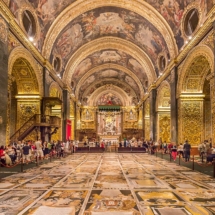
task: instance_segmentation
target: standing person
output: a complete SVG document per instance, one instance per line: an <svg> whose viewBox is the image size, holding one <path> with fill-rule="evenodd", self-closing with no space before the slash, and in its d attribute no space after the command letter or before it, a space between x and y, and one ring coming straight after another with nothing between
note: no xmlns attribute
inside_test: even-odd
<svg viewBox="0 0 215 215"><path fill-rule="evenodd" d="M170 155L171 153L171 151L173 147L173 143L170 142L167 147L169 152Z"/></svg>
<svg viewBox="0 0 215 215"><path fill-rule="evenodd" d="M201 157L204 156L204 155L206 151L205 143L203 142L204 143L200 143L198 147L199 153L200 158Z"/></svg>
<svg viewBox="0 0 215 215"><path fill-rule="evenodd" d="M176 161L177 153L177 149L176 145L173 145L172 149L171 150L171 155L174 161Z"/></svg>
<svg viewBox="0 0 215 215"><path fill-rule="evenodd" d="M57 157L60 157L61 153L61 143L58 139L56 146Z"/></svg>
<svg viewBox="0 0 215 215"><path fill-rule="evenodd" d="M47 147L48 149L48 153L50 153L52 148L52 146L50 142L48 142Z"/></svg>
<svg viewBox="0 0 215 215"><path fill-rule="evenodd" d="M188 162L190 158L190 154L191 146L188 142L188 140L186 140L183 148L184 150L185 163L186 162Z"/></svg>
<svg viewBox="0 0 215 215"><path fill-rule="evenodd" d="M79 150L78 149L79 141L77 139L75 142L75 151Z"/></svg>
<svg viewBox="0 0 215 215"><path fill-rule="evenodd" d="M103 140L101 143L101 147L104 151L105 148Z"/></svg>
<svg viewBox="0 0 215 215"><path fill-rule="evenodd" d="M74 153L74 149L73 140L71 140L69 145L69 149L71 152L71 154Z"/></svg>
<svg viewBox="0 0 215 215"><path fill-rule="evenodd" d="M45 141L43 144L43 151L45 159L48 159L49 151L47 142Z"/></svg>
<svg viewBox="0 0 215 215"><path fill-rule="evenodd" d="M205 151L206 155L209 155L210 153L210 148L211 150L210 145L208 141L209 140L206 140L204 141L205 145Z"/></svg>
<svg viewBox="0 0 215 215"><path fill-rule="evenodd" d="M42 144L40 139L39 139L35 142L36 152L37 160L40 156L42 160L44 157L43 151L42 148Z"/></svg>
<svg viewBox="0 0 215 215"><path fill-rule="evenodd" d="M184 159L183 146L181 142L180 145L178 147L178 153L181 158L181 155Z"/></svg>
<svg viewBox="0 0 215 215"><path fill-rule="evenodd" d="M30 163L30 151L31 149L27 142L26 142L22 149L23 155L23 161L26 161L27 165L29 161Z"/></svg>
<svg viewBox="0 0 215 215"><path fill-rule="evenodd" d="M167 148L168 146L165 140L162 145L164 146L162 146L163 150L163 153L166 154L167 152Z"/></svg>

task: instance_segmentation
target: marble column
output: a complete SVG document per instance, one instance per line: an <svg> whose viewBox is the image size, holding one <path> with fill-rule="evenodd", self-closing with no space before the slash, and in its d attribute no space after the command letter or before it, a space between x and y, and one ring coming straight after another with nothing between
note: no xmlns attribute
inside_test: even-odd
<svg viewBox="0 0 215 215"><path fill-rule="evenodd" d="M68 90L64 89L63 92L63 119L62 134L62 140L65 141L66 141L67 124L67 120L71 119L70 118L70 96Z"/></svg>
<svg viewBox="0 0 215 215"><path fill-rule="evenodd" d="M8 115L7 107L8 103L8 60L9 56L8 49L8 25L2 17L0 15L0 66L0 96L1 100L0 111L0 145L4 145L8 144L7 135L7 127Z"/></svg>
<svg viewBox="0 0 215 215"><path fill-rule="evenodd" d="M47 69L48 68L43 67L43 97L49 97L49 90L50 84L49 79L50 81L49 73ZM42 141L47 141L48 143L51 139L51 136L49 132L50 132L51 129L48 127L40 127L41 137ZM46 107L46 105L43 99L41 106L41 110L40 111L41 115L46 115L47 113L47 108L50 110L49 111L49 115L51 112L51 107L50 107Z"/></svg>
<svg viewBox="0 0 215 215"><path fill-rule="evenodd" d="M177 136L178 127L178 123L177 125L178 119L178 111L176 95L177 87L177 69L175 66L171 72L170 79L170 88L171 92L170 99L170 103L171 121L171 142L177 142L178 134Z"/></svg>
<svg viewBox="0 0 215 215"><path fill-rule="evenodd" d="M157 137L156 126L157 122L156 109L156 96L157 92L156 89L152 89L150 93L149 99L150 105L150 137L153 141L157 141Z"/></svg>

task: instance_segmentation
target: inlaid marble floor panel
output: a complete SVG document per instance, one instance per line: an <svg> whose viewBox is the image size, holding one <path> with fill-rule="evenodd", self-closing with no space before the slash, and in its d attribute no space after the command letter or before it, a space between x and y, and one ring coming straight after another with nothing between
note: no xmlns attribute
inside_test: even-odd
<svg viewBox="0 0 215 215"><path fill-rule="evenodd" d="M153 157L147 154L120 154L110 153L98 154L78 154L72 155L64 159L27 170L25 173L21 173L0 179L0 215L45 215L49 214L54 215L208 215L215 214L215 179L206 175L196 172L161 159Z"/></svg>

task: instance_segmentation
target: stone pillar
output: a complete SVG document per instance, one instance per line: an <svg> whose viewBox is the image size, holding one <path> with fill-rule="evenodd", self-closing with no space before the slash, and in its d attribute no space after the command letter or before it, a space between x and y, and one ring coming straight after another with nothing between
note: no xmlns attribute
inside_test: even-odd
<svg viewBox="0 0 215 215"><path fill-rule="evenodd" d="M178 139L177 130L178 132L178 111L176 95L177 89L177 69L178 68L174 67L171 73L170 80L170 89L171 93L170 98L170 105L171 123L171 142L173 142L177 143Z"/></svg>
<svg viewBox="0 0 215 215"><path fill-rule="evenodd" d="M157 137L156 126L157 122L156 111L156 89L152 89L150 93L149 99L150 105L150 137L153 141L157 141Z"/></svg>
<svg viewBox="0 0 215 215"><path fill-rule="evenodd" d="M49 88L51 81L51 79L49 75L49 71L44 67L43 68L43 90L44 88L43 96L45 97L49 97Z"/></svg>
<svg viewBox="0 0 215 215"><path fill-rule="evenodd" d="M211 91L211 104L212 120L212 143L214 146L215 142L215 65L214 67L214 71L212 71L213 77L210 81ZM214 51L213 49L214 57L214 63L215 61L215 20L213 23L213 43Z"/></svg>
<svg viewBox="0 0 215 215"><path fill-rule="evenodd" d="M150 107L149 98L144 102L143 106L144 104L144 110L143 125L144 135L144 139L149 140L150 138Z"/></svg>
<svg viewBox="0 0 215 215"><path fill-rule="evenodd" d="M66 141L66 134L67 124L67 120L71 119L70 118L70 96L68 90L65 90L64 88L63 93L63 118L62 133L62 140L65 141Z"/></svg>
<svg viewBox="0 0 215 215"><path fill-rule="evenodd" d="M7 131L7 122L9 122L8 118L9 118L7 109L8 103L8 60L9 56L8 51L8 25L2 17L0 15L0 66L0 96L1 100L0 111L0 141L1 145L5 145L8 144L7 139L7 132L9 136L9 133Z"/></svg>
<svg viewBox="0 0 215 215"><path fill-rule="evenodd" d="M49 97L49 87L51 82L50 80L49 73L46 67L43 67L43 97ZM51 139L51 135L50 134L51 128L47 127L40 127L41 137L42 141L47 141L48 143ZM50 115L51 113L51 106L46 107L46 105L43 99L41 106L41 115Z"/></svg>

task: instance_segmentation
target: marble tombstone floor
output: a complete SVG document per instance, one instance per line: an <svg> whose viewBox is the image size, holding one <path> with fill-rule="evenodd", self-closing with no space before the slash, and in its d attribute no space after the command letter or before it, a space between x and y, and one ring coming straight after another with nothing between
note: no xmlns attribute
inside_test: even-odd
<svg viewBox="0 0 215 215"><path fill-rule="evenodd" d="M81 154L72 155L63 160L53 162L36 168L30 169L24 173L13 175L0 180L0 215L15 215L19 214L42 215L127 215L192 215L215 214L215 179L209 176L196 172L194 172L185 167L145 154L113 154Z"/></svg>

